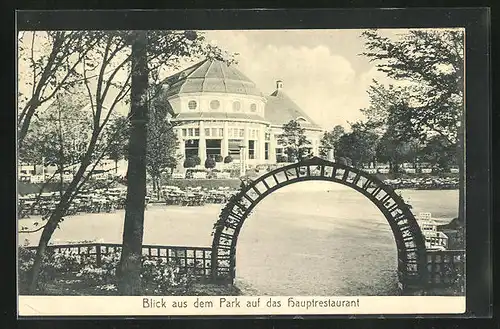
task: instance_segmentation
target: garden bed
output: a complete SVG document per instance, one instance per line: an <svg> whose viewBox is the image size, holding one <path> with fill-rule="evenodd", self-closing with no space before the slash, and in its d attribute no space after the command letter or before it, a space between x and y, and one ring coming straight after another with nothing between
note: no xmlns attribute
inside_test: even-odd
<svg viewBox="0 0 500 329"><path fill-rule="evenodd" d="M102 263L98 266L93 258L83 255L67 253L58 253L47 251L39 278L38 285L35 295L68 295L72 296L105 295L118 295L116 280L116 270L120 257L120 252L113 252L102 257ZM165 261L159 258L143 256L143 265L141 274L142 280L142 295L158 296L198 296L225 295L230 296L239 295L240 291L232 285L220 285L207 282L196 275L196 267L191 270L184 271L178 263ZM29 288L28 274L33 264L35 251L19 246L18 261L18 289L20 295L29 295Z"/></svg>
<svg viewBox="0 0 500 329"><path fill-rule="evenodd" d="M66 274L44 283L37 293L37 295L58 296L117 296L118 294L112 285L108 286L109 290L95 282L95 280L89 279L83 279L78 277L74 274ZM233 285L227 285L207 283L192 283L187 287L181 287L177 289L171 289L169 295L194 296L236 296L241 295L241 291ZM151 287L144 289L144 295L152 296L157 295L165 296L162 294L155 293ZM28 287L20 285L19 290L20 295L25 295Z"/></svg>

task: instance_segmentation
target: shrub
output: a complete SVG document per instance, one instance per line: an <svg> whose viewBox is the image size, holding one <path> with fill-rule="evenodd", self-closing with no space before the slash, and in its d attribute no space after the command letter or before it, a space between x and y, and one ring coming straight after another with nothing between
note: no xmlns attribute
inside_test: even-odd
<svg viewBox="0 0 500 329"><path fill-rule="evenodd" d="M143 257L143 270L141 275L146 293L151 293L165 295L173 295L177 294L179 289L183 290L184 292L188 290L194 278L190 273L181 273L179 266L174 263L167 263L163 258L153 258Z"/></svg>
<svg viewBox="0 0 500 329"><path fill-rule="evenodd" d="M61 283L56 280L61 274L72 273L78 279L84 282L86 287L113 292L117 292L116 275L116 269L119 264L121 251L101 256L101 266L97 266L95 257L82 255L48 252L43 262L39 278L39 287L38 292L43 294L47 283ZM201 264L186 273L181 273L179 264L172 262L168 263L160 258L150 258L144 255L142 259L143 265L141 276L143 283L144 292L163 295L176 294L179 290L188 291L195 278L192 272L201 268ZM29 285L29 272L32 268L36 252L23 247L19 247L18 260L19 289L21 294L26 293Z"/></svg>
<svg viewBox="0 0 500 329"><path fill-rule="evenodd" d="M288 159L287 156L283 155L278 155L276 156L276 160L278 163L282 163L287 162Z"/></svg>
<svg viewBox="0 0 500 329"><path fill-rule="evenodd" d="M205 168L210 169L214 168L216 165L216 163L214 159L210 157L208 158L207 158L204 165L205 165Z"/></svg>
<svg viewBox="0 0 500 329"><path fill-rule="evenodd" d="M233 158L229 155L224 158L224 163L228 164L229 163L233 162Z"/></svg>
<svg viewBox="0 0 500 329"><path fill-rule="evenodd" d="M223 162L224 158L220 155L216 155L215 158L215 162L216 162L218 163Z"/></svg>
<svg viewBox="0 0 500 329"><path fill-rule="evenodd" d="M55 253L50 251L50 249L45 253L39 275L37 292L43 291L46 284L53 281L59 275L69 273L74 271L81 267L87 259L84 257L72 254ZM30 271L34 263L36 252L36 250L22 247L18 247L18 271L19 287L20 293L26 293L29 286Z"/></svg>
<svg viewBox="0 0 500 329"><path fill-rule="evenodd" d="M196 166L196 162L194 158L192 157L188 157L190 158L186 158L183 165L184 168L192 168Z"/></svg>
<svg viewBox="0 0 500 329"><path fill-rule="evenodd" d="M337 157L336 159L335 157L335 162L337 162L344 165L351 166L352 166L352 160L350 158L346 157Z"/></svg>
<svg viewBox="0 0 500 329"><path fill-rule="evenodd" d="M101 255L101 265L102 266L98 267L95 262L88 262L77 271L76 276L90 281L95 285L99 286L110 285L116 285L115 279L116 269L119 263L120 257L120 252L114 252L107 255Z"/></svg>
<svg viewBox="0 0 500 329"><path fill-rule="evenodd" d="M201 160L199 156L194 156L192 157L193 159L196 167L197 166L201 164Z"/></svg>
<svg viewBox="0 0 500 329"><path fill-rule="evenodd" d="M226 170L226 172L229 172L231 178L236 178L240 177L240 169L228 169L230 170Z"/></svg>
<svg viewBox="0 0 500 329"><path fill-rule="evenodd" d="M35 256L35 252L23 247L18 247L18 275L19 289L21 294L26 293L27 288L29 285L29 272L33 265L34 260Z"/></svg>

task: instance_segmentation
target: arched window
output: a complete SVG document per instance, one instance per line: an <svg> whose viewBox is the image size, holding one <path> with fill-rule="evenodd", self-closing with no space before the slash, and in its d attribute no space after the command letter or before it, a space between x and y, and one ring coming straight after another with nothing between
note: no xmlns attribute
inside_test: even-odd
<svg viewBox="0 0 500 329"><path fill-rule="evenodd" d="M251 113L252 112L256 112L257 108L257 105L254 103L253 102L250 106Z"/></svg>
<svg viewBox="0 0 500 329"><path fill-rule="evenodd" d="M236 111L240 111L241 107L241 103L238 101L234 101L233 104L233 111L238 112Z"/></svg>
<svg viewBox="0 0 500 329"><path fill-rule="evenodd" d="M217 100L212 100L210 103L210 105L211 109L215 110L219 108L220 106L220 102Z"/></svg>
<svg viewBox="0 0 500 329"><path fill-rule="evenodd" d="M195 110L197 107L197 102L194 100L192 100L188 102L188 108L191 110Z"/></svg>

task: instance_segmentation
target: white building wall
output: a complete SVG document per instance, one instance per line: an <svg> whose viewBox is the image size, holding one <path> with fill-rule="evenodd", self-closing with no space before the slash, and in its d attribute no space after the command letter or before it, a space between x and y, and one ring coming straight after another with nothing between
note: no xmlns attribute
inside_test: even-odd
<svg viewBox="0 0 500 329"><path fill-rule="evenodd" d="M265 98L251 95L214 93L192 93L186 94L172 96L169 101L175 113L213 112L238 113L256 114L264 117L265 102L266 102ZM219 108L215 109L211 108L210 104L213 100L217 100L220 104ZM188 105L190 101L195 101L197 105L196 109L189 109ZM238 110L233 107L234 102L240 102L240 109ZM254 103L256 107L255 112L250 108Z"/></svg>
<svg viewBox="0 0 500 329"><path fill-rule="evenodd" d="M282 128L274 126L268 129L268 124L261 122L256 122L217 118L211 120L207 114L207 119L199 122L199 120L187 122L178 128L178 134L181 147L179 153L184 154L184 141L187 139L199 139L199 156L203 165L206 158L206 138L213 138L205 135L205 128L223 128L223 135L214 137L221 139L221 154L223 158L228 155L228 139L240 139L246 147L247 161L249 165L269 163L269 164L276 163L276 148L279 147L276 140L277 136L282 133ZM239 113L256 114L264 118L264 115L266 98L249 95L214 93L195 93L176 95L170 98L169 101L175 113L208 113L212 112L217 113ZM306 137L311 141L311 145L314 155L319 155L319 142L323 131L306 130ZM248 154L248 142L251 138L250 133L251 129L257 129L257 136L255 148L255 159L249 159ZM183 128L200 128L200 136L183 136L181 132ZM269 159L265 160L265 137L266 131L270 131L269 150ZM240 129L244 129L244 136L230 136L228 131L235 128ZM212 109L210 103L214 100L219 101L220 105L218 109ZM197 105L195 109L189 109L188 105L190 101L195 101ZM234 107L235 101L240 103L240 109ZM255 112L251 108L252 104L255 104Z"/></svg>

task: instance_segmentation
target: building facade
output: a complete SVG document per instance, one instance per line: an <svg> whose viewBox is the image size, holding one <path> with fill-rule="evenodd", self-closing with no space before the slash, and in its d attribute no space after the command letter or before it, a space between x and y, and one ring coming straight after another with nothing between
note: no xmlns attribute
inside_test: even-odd
<svg viewBox="0 0 500 329"><path fill-rule="evenodd" d="M278 143L278 137L283 131L282 126L292 120L297 120L305 130L306 137L311 143L311 153L318 155L319 144L324 130L311 120L283 91L283 81L277 81L275 91L269 96L263 95L254 83L236 68L223 62L215 60L205 60L170 77L165 80L167 97L173 113L172 121L176 122L176 133L180 142L179 153L183 159L197 155L203 164L207 157L224 158L230 154L234 161L239 161L241 156L245 157L245 161L248 165L275 164L279 155L284 155L283 147Z"/></svg>

